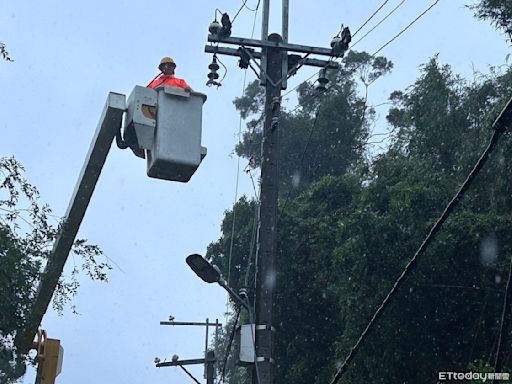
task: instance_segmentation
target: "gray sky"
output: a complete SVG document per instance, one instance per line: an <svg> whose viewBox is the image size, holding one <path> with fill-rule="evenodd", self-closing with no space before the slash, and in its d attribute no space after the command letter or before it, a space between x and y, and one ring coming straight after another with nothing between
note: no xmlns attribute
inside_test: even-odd
<svg viewBox="0 0 512 384"><path fill-rule="evenodd" d="M145 162L127 152L112 148L78 236L99 245L116 264L107 284L90 282L84 277L78 297L74 300L80 315L74 315L68 310L60 317L50 310L42 322L50 337L61 339L65 352L63 371L57 381L61 383L187 383L191 380L175 368L154 368L153 357L170 358L175 352L182 358L200 358L204 348L203 329L162 327L158 323L172 314L180 321L201 321L207 317L223 319L226 297L221 287L204 284L185 266L184 257L193 252L204 254L208 243L219 238L222 213L231 206L235 192L237 160L232 154L239 127L239 119L231 101L241 93L244 72L238 68L235 57L220 57L229 70L220 89L204 87L211 57L203 52L215 7L234 17L242 1L188 1L106 2L91 0L85 2L0 0L0 40L6 44L15 63L0 62L0 103L2 107L0 156L14 155L27 168L26 177L39 188L43 199L59 217L64 214L109 90L129 95L135 85L146 85L157 73L157 65L162 56L172 56L177 63L177 76L185 78L192 87L208 96L203 115L203 145L208 148L208 155L189 183L183 184L151 179L145 176ZM390 92L410 85L419 74L419 67L437 52L441 62L452 65L454 70L470 80L474 69L487 73L489 65L504 64L508 49L503 35L495 31L485 22L477 21L464 6L469 1L441 0L430 12L380 53L395 62L393 72L370 88L370 105L385 102ZM355 31L383 1L371 0L360 2L317 0L314 4L309 1L291 1L289 42L326 47L343 22ZM354 48L373 53L435 1L408 0L383 24ZM251 37L254 12L243 9L234 23L232 36ZM280 32L280 2L272 1L270 32ZM366 28L355 37L354 42L401 1L391 0ZM314 73L315 69L303 68L289 83L289 90ZM254 195L250 179L241 171L239 194ZM385 110L375 129L385 130ZM260 38L260 11L256 20L255 38ZM258 1L248 0L247 5L253 9ZM34 382L32 371L24 382ZM192 369L199 378L203 368ZM254 75L248 71L247 80L254 80ZM74 263L71 258L67 266L68 272Z"/></svg>

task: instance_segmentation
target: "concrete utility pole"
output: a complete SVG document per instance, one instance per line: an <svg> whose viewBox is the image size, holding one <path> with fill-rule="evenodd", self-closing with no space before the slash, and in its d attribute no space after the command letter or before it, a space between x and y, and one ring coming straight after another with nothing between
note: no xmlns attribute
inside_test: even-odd
<svg viewBox="0 0 512 384"><path fill-rule="evenodd" d="M278 157L279 153L278 132L277 128L280 115L280 102L281 90L280 86L275 86L272 82L277 84L281 77L283 52L280 48L267 48L266 56L267 64L267 74L270 80L266 82L262 152L261 181L261 192L259 232L259 250L258 269L256 277L256 325L255 330L256 356L259 372L259 377L261 384L273 382L272 378L274 361L273 356L273 335L274 329L272 323L273 290L276 278L274 263L274 256L276 244L276 228L278 196ZM281 37L277 34L269 35L269 41L281 42Z"/></svg>
<svg viewBox="0 0 512 384"><path fill-rule="evenodd" d="M242 60L254 61L260 58L259 73L260 84L265 87L265 100L262 151L260 220L258 230L256 285L255 354L255 369L252 382L260 384L273 384L274 364L274 356L273 352L274 332L272 312L273 302L273 292L276 280L275 260L278 196L278 160L279 154L278 127L281 110L281 90L286 88L288 78L296 73L298 68L305 65L327 68L339 68L335 62L307 58L311 53L332 57L340 56L340 54L334 54L332 49L288 44L288 28L289 0L282 0L282 37L277 34L268 35L268 26L270 1L262 0L262 31L261 40L232 37L210 31L208 42L233 44L241 47L237 49L205 45L205 52L210 53L237 56ZM303 57L296 55L288 55L288 51L307 54ZM260 47L260 53L246 47Z"/></svg>

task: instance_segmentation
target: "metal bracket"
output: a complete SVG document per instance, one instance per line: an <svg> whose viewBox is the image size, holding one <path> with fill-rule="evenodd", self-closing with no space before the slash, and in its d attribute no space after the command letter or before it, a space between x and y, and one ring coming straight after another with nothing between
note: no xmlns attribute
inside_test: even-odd
<svg viewBox="0 0 512 384"><path fill-rule="evenodd" d="M276 330L275 327L268 325L256 325L255 328L256 331L269 330L273 332L277 331Z"/></svg>
<svg viewBox="0 0 512 384"><path fill-rule="evenodd" d="M272 364L276 363L274 362L276 361L272 358L260 357L256 357L256 362L260 363L261 362L270 362Z"/></svg>
<svg viewBox="0 0 512 384"><path fill-rule="evenodd" d="M258 67L260 71L260 81L263 74L264 76L264 78L268 81L275 87L277 87L279 83L280 85L281 79L278 83L274 83L272 80L266 73L262 68L256 61L256 60L250 51L245 48L245 46L241 45L241 47L244 51L250 58L250 59L254 61L254 62Z"/></svg>
<svg viewBox="0 0 512 384"><path fill-rule="evenodd" d="M254 56L250 50L246 49L246 47L242 46L240 46L240 49L244 51L249 57L249 63L248 63L250 67L253 71L259 80L261 77L257 70L254 68L251 62L251 60L259 67L261 72L263 72L261 68L256 61L255 57Z"/></svg>

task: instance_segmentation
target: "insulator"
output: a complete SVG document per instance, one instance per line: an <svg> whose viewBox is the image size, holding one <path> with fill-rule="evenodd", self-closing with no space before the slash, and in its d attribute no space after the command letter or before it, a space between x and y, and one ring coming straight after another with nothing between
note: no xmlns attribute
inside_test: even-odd
<svg viewBox="0 0 512 384"><path fill-rule="evenodd" d="M209 64L208 68L212 71L216 71L220 68L215 59L214 60L211 64Z"/></svg>
<svg viewBox="0 0 512 384"><path fill-rule="evenodd" d="M221 24L216 20L214 20L209 26L209 32L214 35L217 35L222 27L221 28Z"/></svg>
<svg viewBox="0 0 512 384"><path fill-rule="evenodd" d="M318 85L316 87L317 90L320 91L324 91L326 90L326 86L329 81L329 80L326 75L326 69L324 68L319 72L319 76L317 80L318 81Z"/></svg>
<svg viewBox="0 0 512 384"><path fill-rule="evenodd" d="M220 68L217 62L217 58L215 54L214 53L212 61L209 65L208 67L210 71L207 76L209 80L208 80L207 84L208 86L215 85L220 86L220 84L215 81L219 78L219 73L218 75L217 70Z"/></svg>

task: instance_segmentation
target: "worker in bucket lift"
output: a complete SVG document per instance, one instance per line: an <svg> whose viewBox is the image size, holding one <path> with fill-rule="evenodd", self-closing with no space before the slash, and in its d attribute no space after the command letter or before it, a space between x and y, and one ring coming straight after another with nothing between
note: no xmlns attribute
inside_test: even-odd
<svg viewBox="0 0 512 384"><path fill-rule="evenodd" d="M149 88L154 89L160 86L171 86L181 88L188 92L192 92L192 88L188 85L184 79L176 78L174 75L176 65L173 59L169 57L163 57L158 67L161 72L146 86ZM145 158L145 151L139 147L133 125L130 125L125 131L124 140L124 144L120 138L116 137L116 139L120 148L125 147L129 147L137 157ZM150 113L154 113L154 110L151 110Z"/></svg>
<svg viewBox="0 0 512 384"><path fill-rule="evenodd" d="M173 59L169 57L163 57L158 67L161 72L155 79L153 79L147 87L153 89L157 87L166 85L171 86L182 88L189 92L192 92L192 88L188 85L184 79L176 78L174 75L176 65Z"/></svg>

